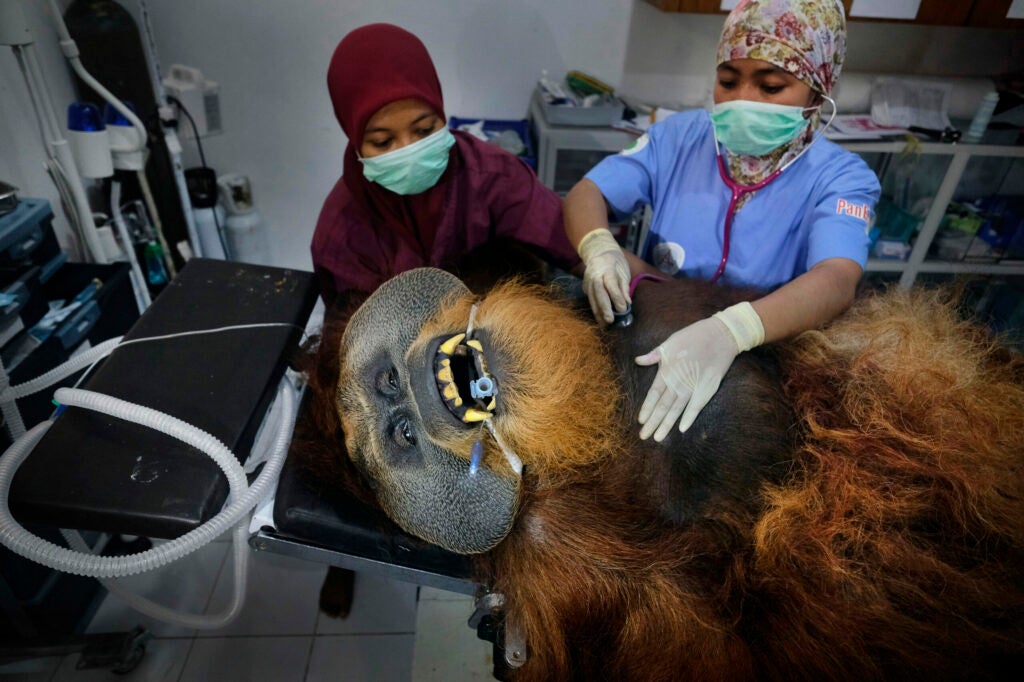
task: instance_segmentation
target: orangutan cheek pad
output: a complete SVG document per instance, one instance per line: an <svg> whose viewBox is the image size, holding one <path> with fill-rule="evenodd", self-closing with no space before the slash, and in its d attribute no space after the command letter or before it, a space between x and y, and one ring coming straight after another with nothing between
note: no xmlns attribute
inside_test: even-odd
<svg viewBox="0 0 1024 682"><path fill-rule="evenodd" d="M431 370L438 343L433 338L418 342L422 329L444 306L455 304L471 294L457 278L440 270L422 269L405 273L383 284L353 316L342 338L338 406L351 458L370 484L387 514L406 531L459 554L484 552L499 542L511 527L518 498L518 477L482 467L470 476L470 452L480 427L458 421L446 408Z"/></svg>

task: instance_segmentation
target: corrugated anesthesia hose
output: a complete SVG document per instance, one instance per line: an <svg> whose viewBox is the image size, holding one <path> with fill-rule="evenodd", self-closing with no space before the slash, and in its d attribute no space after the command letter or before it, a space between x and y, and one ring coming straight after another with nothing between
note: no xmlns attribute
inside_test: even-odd
<svg viewBox="0 0 1024 682"><path fill-rule="evenodd" d="M78 551L66 549L31 534L13 518L9 509L8 494L15 472L48 429L52 421L43 422L32 429L0 458L0 543L21 556L59 571L103 579L131 575L154 569L181 558L207 544L234 525L234 551L235 593L225 613L209 615L180 614L136 595L131 595L115 584L107 586L135 608L156 618L196 628L215 628L225 625L238 614L243 604L247 569L246 519L249 511L266 495L277 480L284 462L289 438L295 417L295 395L290 380L284 378L279 393L284 417L268 461L252 486L246 487L246 475L230 450L211 435L182 421L158 411L115 398L80 389L61 388L56 393L58 402L71 406L82 407L151 427L179 439L208 454L221 467L228 479L229 495L227 506L210 521L182 536L150 550L123 557L104 557L92 555L77 533L68 532L64 535Z"/></svg>
<svg viewBox="0 0 1024 682"><path fill-rule="evenodd" d="M133 609L156 619L189 628L204 629L216 629L230 624L237 616L244 605L247 583L249 548L247 543L248 521L244 519L235 526L232 535L234 585L231 600L225 610L218 614L186 614L156 603L127 589L115 578L99 580L110 593L117 595ZM78 532L62 529L61 532L71 548L79 552L91 554L90 549Z"/></svg>
<svg viewBox="0 0 1024 682"><path fill-rule="evenodd" d="M248 558L250 549L247 543L248 521L245 516L232 530L234 586L231 602L220 614L193 615L180 613L131 592L120 585L116 579L101 580L102 584L112 593L120 597L131 607L145 614L163 621L198 629L214 629L228 625L240 612L244 602L247 579ZM294 387L290 381L282 381L283 393L278 393L281 403L280 418L284 423L278 424L274 441L268 458L277 459L283 464L295 415L294 408L296 401ZM61 530L73 548L85 551L87 546L77 532ZM272 472L270 477L257 479L252 486L261 485L260 481L276 482L281 466L275 464L276 471ZM266 494L267 489L255 498L260 501ZM290 393L290 399L283 398Z"/></svg>
<svg viewBox="0 0 1024 682"><path fill-rule="evenodd" d="M14 398L8 399L0 400L0 410L2 413L7 430L12 442L16 440L25 434L25 426L19 409ZM3 364L2 359L0 359L0 397L8 393L10 389L10 378Z"/></svg>
<svg viewBox="0 0 1024 682"><path fill-rule="evenodd" d="M10 437L13 443L26 434L25 426L15 401L38 392L79 371L97 362L111 352L124 338L119 336L108 340L78 355L50 371L36 378L14 386L9 385L9 376L0 360L0 409L3 413Z"/></svg>
<svg viewBox="0 0 1024 682"><path fill-rule="evenodd" d="M15 443L0 460L0 542L19 555L54 569L78 575L102 578L131 575L151 570L182 557L223 533L237 521L238 502L247 487L244 473L228 448L209 434L177 419L146 407L81 389L58 389L56 399L64 405L85 407L156 429L195 447L210 456L226 475L230 491L229 505L206 524L178 538L156 548L130 556L102 557L80 554L41 539L27 532L10 514L8 499L9 487L16 469L28 456L31 446L25 448L22 442ZM28 434L39 434L31 439L27 434L25 441L34 446L52 422L45 422L43 428L35 427Z"/></svg>

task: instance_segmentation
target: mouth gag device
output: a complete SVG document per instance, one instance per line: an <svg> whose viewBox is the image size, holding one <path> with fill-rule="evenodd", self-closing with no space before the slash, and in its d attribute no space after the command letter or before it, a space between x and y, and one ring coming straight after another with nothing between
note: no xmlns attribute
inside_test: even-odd
<svg viewBox="0 0 1024 682"><path fill-rule="evenodd" d="M506 444L494 427L492 421L497 403L498 386L496 380L489 374L481 340L473 338L478 304L474 303L470 310L466 332L455 335L440 345L435 363L435 371L438 389L448 409L465 423L480 423L482 428L486 428L494 439L512 470L518 477L522 475L522 462ZM468 369L470 398L475 402L475 408L464 405L456 384L451 361L456 356L466 357ZM479 437L471 447L469 473L471 477L476 475L483 457L483 441Z"/></svg>

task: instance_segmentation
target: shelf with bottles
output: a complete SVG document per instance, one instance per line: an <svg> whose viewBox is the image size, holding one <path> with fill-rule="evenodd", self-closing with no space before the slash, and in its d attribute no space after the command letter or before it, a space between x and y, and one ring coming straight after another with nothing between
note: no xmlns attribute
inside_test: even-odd
<svg viewBox="0 0 1024 682"><path fill-rule="evenodd" d="M999 144L951 144L901 141L846 143L846 148L861 155L880 178L882 193L876 214L876 239L868 265L868 272L900 273L900 285L908 286L925 273L1001 275L1024 275L1024 147Z"/></svg>

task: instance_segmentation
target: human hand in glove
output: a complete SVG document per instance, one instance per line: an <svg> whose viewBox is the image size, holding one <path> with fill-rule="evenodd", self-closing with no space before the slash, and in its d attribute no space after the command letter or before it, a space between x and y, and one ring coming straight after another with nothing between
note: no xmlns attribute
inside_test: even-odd
<svg viewBox="0 0 1024 682"><path fill-rule="evenodd" d="M639 411L639 421L642 426L640 437L645 440L653 434L655 441L662 442L681 415L679 430L684 433L693 423L702 409L716 393L722 379L739 353L761 344L764 340L764 330L760 319L750 303L743 302L690 325L674 333L655 349L634 360L638 365L647 366L659 363L658 372Z"/></svg>
<svg viewBox="0 0 1024 682"><path fill-rule="evenodd" d="M586 234L578 245L577 250L585 266L583 284L595 319L610 324L614 321L612 306L620 312L625 312L631 301L629 294L630 271L628 263L620 247L608 229L600 228Z"/></svg>

